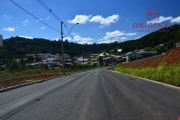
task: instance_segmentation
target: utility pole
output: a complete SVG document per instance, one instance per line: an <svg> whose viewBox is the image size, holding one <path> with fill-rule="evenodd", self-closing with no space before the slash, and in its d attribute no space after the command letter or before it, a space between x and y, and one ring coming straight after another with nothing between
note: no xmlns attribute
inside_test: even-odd
<svg viewBox="0 0 180 120"><path fill-rule="evenodd" d="M65 75L64 64L64 56L63 43L63 30L62 26L63 22L61 20L61 37L62 45L61 43L62 51L62 69L63 75Z"/></svg>
<svg viewBox="0 0 180 120"><path fill-rule="evenodd" d="M83 54L83 72L84 70L84 52Z"/></svg>
<svg viewBox="0 0 180 120"><path fill-rule="evenodd" d="M60 24L61 30L61 37L62 45L61 43L62 51L62 69L63 75L65 75L65 71L64 60L64 54L63 41L63 37L64 39L63 34L63 27L62 26L64 22L62 20L61 22L61 26ZM74 26L75 25L79 24L80 23L76 23L76 24L74 24L69 32L65 37L70 34Z"/></svg>

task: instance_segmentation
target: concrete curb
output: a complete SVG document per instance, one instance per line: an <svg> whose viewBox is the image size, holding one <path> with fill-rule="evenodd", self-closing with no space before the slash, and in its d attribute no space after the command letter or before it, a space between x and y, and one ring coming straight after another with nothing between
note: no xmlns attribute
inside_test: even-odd
<svg viewBox="0 0 180 120"><path fill-rule="evenodd" d="M38 80L34 82L31 82L22 84L9 87L2 89L0 89L0 93L4 92L18 88L29 85L37 83L39 83L52 79L60 77L62 77L62 75L57 76L53 77L52 77L45 79Z"/></svg>
<svg viewBox="0 0 180 120"><path fill-rule="evenodd" d="M175 86L168 84L156 81L144 78L140 77L127 74L115 71L109 70L105 70L108 71L113 72L125 75L133 77L138 78L142 80L143 80L154 83L159 85L166 86L166 87L180 90L180 87Z"/></svg>

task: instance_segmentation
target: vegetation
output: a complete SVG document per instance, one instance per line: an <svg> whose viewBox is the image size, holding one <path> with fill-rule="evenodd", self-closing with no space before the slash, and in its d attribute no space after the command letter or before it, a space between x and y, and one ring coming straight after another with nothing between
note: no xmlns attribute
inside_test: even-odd
<svg viewBox="0 0 180 120"><path fill-rule="evenodd" d="M113 69L114 71L118 71L119 72L128 74L141 77L153 80L162 82L178 86L180 86L180 63L179 66L173 66L167 65L163 63L164 64L162 64L157 68L149 68L151 67L143 68L130 68L122 66L118 66Z"/></svg>
<svg viewBox="0 0 180 120"><path fill-rule="evenodd" d="M21 76L23 76L37 74L51 74L55 73L62 74L62 71L60 67L60 69L56 69L52 70L47 69L45 65L37 67L27 66L21 66L20 63L19 63L14 60L13 59L8 68L9 69L3 70L5 71L0 71L0 78L11 78ZM84 68L83 65L73 65L69 66L65 65L65 70L67 75L68 74L80 71L84 71L97 68L98 66L94 64L92 65L84 65Z"/></svg>
<svg viewBox="0 0 180 120"><path fill-rule="evenodd" d="M11 61L9 65L9 71L12 71L10 72L15 71L20 71L21 69L21 64L18 62L14 60L16 59L11 60Z"/></svg>
<svg viewBox="0 0 180 120"><path fill-rule="evenodd" d="M165 29L169 29L169 32L165 33L161 32L154 32L142 37L142 38L135 40L131 40L123 42L119 41L115 41L114 43L104 44L106 43L100 44L95 43L93 44L85 44L83 45L71 42L65 41L64 42L64 53L68 54L72 56L82 56L83 54L94 53L99 53L104 52L111 53L111 51L115 51L112 53L117 54L117 49L122 49L122 53L133 51L136 49L142 49L146 47L154 48L160 54L174 47L174 43L179 42L180 42L180 25L175 25L174 28L162 28ZM0 47L0 62L2 62L8 64L10 59L17 58L22 58L27 54L35 54L44 53L61 54L61 42L56 41L52 41L45 39L39 38L29 39L18 37L12 37L8 39L5 39L3 42L4 47ZM164 46L160 47L159 48L159 44L164 44ZM32 58L28 58L29 61L32 61Z"/></svg>

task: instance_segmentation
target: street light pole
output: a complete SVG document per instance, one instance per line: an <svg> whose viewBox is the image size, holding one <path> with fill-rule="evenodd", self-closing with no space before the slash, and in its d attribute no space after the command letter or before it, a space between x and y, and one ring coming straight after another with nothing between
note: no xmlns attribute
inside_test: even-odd
<svg viewBox="0 0 180 120"><path fill-rule="evenodd" d="M84 52L83 54L83 72L84 70Z"/></svg>
<svg viewBox="0 0 180 120"><path fill-rule="evenodd" d="M62 69L63 75L65 75L64 64L64 56L63 43L63 30L62 26L63 22L61 20L61 37L62 45L61 43L62 53Z"/></svg>
<svg viewBox="0 0 180 120"><path fill-rule="evenodd" d="M65 75L65 71L64 60L64 54L63 41L63 37L64 39L63 34L63 27L62 26L64 22L62 20L61 22L61 26L60 24L61 30L61 37L62 45L61 43L62 53L62 69L63 75ZM76 24L74 24L69 32L65 37L70 34L74 26L75 25L79 24L80 23L76 23Z"/></svg>

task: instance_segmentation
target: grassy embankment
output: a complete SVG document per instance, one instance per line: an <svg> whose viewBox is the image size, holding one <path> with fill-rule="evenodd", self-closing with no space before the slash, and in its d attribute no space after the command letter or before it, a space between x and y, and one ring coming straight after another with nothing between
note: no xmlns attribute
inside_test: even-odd
<svg viewBox="0 0 180 120"><path fill-rule="evenodd" d="M0 79L5 78L12 78L14 77L25 76L39 74L57 74L61 75L62 74L62 70L61 69L51 70L47 70L42 68L39 68L35 69L24 69L26 70L15 71L11 72L7 70L1 71L0 72ZM84 71L81 67L81 69L79 68L75 69L71 69L69 68L65 69L66 74L71 74L73 73L85 71L98 68L99 67L96 67L92 68L84 68Z"/></svg>
<svg viewBox="0 0 180 120"><path fill-rule="evenodd" d="M163 64L162 64L157 68L152 68L148 67L144 68L130 68L122 66L118 66L113 68L113 70L119 72L128 74L141 77L157 81L166 83L171 84L176 86L180 86L180 63L178 66L174 66Z"/></svg>
<svg viewBox="0 0 180 120"><path fill-rule="evenodd" d="M13 71L9 71L8 69L3 71L0 71L0 89L5 88L12 86L21 84L31 82L48 78L56 76L60 76L62 75L62 71L61 69L53 70L49 70L41 68L37 68L35 69L24 69ZM85 71L98 68L99 67L87 67L87 66L82 69L83 67L81 69L81 66L76 67L78 68L66 68L65 71L66 75L69 74ZM2 81L7 78L10 78L10 80L6 81ZM12 78L14 79L11 79Z"/></svg>

